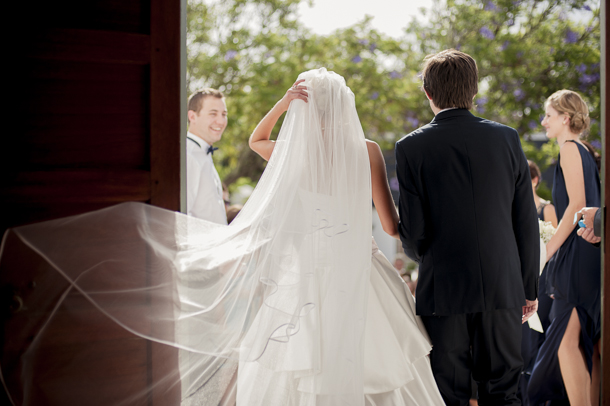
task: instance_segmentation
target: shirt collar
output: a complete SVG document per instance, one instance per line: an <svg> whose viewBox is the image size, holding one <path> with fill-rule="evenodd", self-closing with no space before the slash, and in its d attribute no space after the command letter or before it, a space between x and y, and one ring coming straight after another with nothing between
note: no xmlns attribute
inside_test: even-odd
<svg viewBox="0 0 610 406"><path fill-rule="evenodd" d="M189 142L197 145L199 148L207 150L210 146L210 145L206 143L203 139L190 132L187 132L187 142Z"/></svg>

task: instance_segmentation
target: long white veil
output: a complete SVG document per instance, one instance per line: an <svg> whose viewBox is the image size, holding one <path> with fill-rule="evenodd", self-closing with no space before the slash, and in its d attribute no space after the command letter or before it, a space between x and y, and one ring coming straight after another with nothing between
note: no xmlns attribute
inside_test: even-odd
<svg viewBox="0 0 610 406"><path fill-rule="evenodd" d="M237 393L238 405L363 405L363 338L371 257L371 195L370 170L364 135L356 112L354 96L340 75L321 69L301 73L309 92L309 102L294 101L289 108L267 168L247 204L231 225L222 226L140 203L127 203L90 213L12 229L4 235L0 260L0 283L15 287L13 310L5 326L1 367L3 382L14 404L115 405L230 404L231 394ZM145 371L141 380L137 371Z"/></svg>

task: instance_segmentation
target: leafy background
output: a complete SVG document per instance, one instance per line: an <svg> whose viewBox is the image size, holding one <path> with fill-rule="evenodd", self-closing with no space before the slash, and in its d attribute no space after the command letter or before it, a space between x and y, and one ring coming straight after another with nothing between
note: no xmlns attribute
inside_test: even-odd
<svg viewBox="0 0 610 406"><path fill-rule="evenodd" d="M350 27L325 35L315 34L298 20L298 7L302 0L224 0L211 3L198 0L189 0L187 12L187 84L189 93L201 87L215 87L225 92L229 113L229 123L214 159L220 176L232 191L244 184L255 185L264 169L265 162L249 149L247 139L259 121L292 84L300 72L323 66L344 76L355 95L357 108L366 136L378 142L389 158L395 142L406 134L431 120L434 116L420 88L419 74L423 57L443 49L456 48L470 54L477 60L481 80L474 113L516 128L519 132L526 155L544 170L554 164L558 151L556 142L539 142L544 100L556 90L565 88L579 91L589 105L592 125L588 140L600 150L600 1L472 0L435 0L431 9L422 9L425 19L406 22L402 38L390 37L372 28L370 16ZM550 198L549 179L538 190L541 197ZM272 137L276 136L281 125L276 125Z"/></svg>

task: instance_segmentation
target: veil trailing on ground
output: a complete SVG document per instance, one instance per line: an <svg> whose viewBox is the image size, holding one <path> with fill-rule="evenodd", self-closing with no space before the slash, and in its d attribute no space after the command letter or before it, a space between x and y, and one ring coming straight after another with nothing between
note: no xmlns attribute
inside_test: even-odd
<svg viewBox="0 0 610 406"><path fill-rule="evenodd" d="M309 102L292 101L266 169L248 202L231 225L222 226L140 203L127 203L81 215L10 229L4 236L0 261L2 285L13 287L12 311L5 325L1 370L3 382L14 404L108 405L135 404L229 404L236 395L238 403L252 405L356 405L363 404L363 338L371 257L371 191L369 162L363 133L355 107L354 96L340 75L320 69L300 74L309 93Z"/></svg>

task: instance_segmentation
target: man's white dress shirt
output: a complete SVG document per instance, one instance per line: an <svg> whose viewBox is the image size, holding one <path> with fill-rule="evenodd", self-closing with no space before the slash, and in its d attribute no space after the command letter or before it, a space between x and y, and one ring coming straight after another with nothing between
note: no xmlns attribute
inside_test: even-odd
<svg viewBox="0 0 610 406"><path fill-rule="evenodd" d="M187 174L187 214L202 219L221 224L227 224L226 212L223 198L221 181L213 163L212 154L208 154L209 145L202 139L188 131L187 136L186 152Z"/></svg>

